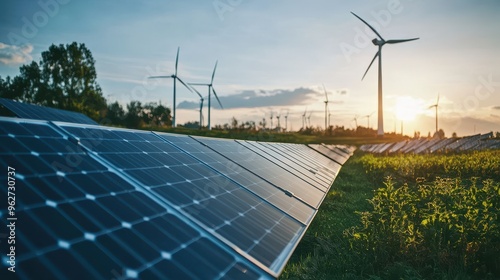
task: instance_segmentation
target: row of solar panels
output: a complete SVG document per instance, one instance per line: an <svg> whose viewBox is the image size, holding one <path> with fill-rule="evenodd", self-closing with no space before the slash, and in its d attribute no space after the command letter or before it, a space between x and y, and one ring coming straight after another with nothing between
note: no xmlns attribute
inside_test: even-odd
<svg viewBox="0 0 500 280"><path fill-rule="evenodd" d="M433 139L424 138L408 140L394 143L370 144L361 145L360 150L367 152L382 154L403 153L426 154L440 152L449 152L492 149L500 149L500 139L494 139L492 132L485 134L480 134L459 138L446 138L442 139L432 138Z"/></svg>
<svg viewBox="0 0 500 280"><path fill-rule="evenodd" d="M353 152L353 147L326 145L306 145L219 139L105 127L94 125L0 117L0 154L2 193L0 217L2 236L15 236L16 243L10 246L0 235L2 258L0 279L8 279L13 257L4 253L14 251L16 277L23 279L38 279L41 275L48 279L112 279L129 278L152 279L245 279L272 278L278 276L314 217L341 167ZM14 208L6 208L7 197L15 196ZM8 189L6 183L14 180L14 188ZM6 226L15 223L14 232Z"/></svg>

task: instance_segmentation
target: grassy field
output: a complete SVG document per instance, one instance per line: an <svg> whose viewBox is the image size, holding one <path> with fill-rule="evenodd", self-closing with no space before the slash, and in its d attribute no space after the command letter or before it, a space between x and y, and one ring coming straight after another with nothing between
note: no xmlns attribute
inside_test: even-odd
<svg viewBox="0 0 500 280"><path fill-rule="evenodd" d="M285 279L500 279L500 181L498 175L500 168L500 151L495 151L458 155L441 155L420 157L412 156L377 157L367 154L357 153L345 164L316 216L280 278ZM390 180L386 176L394 176Z"/></svg>

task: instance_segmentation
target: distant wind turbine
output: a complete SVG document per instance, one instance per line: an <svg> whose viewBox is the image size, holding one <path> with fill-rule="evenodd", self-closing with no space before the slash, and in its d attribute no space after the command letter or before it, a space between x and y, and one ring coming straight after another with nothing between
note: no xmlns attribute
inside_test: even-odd
<svg viewBox="0 0 500 280"><path fill-rule="evenodd" d="M204 99L200 93L194 88L192 88L198 95L200 98L200 105L199 112L200 116L199 117L199 121L200 129L202 129L203 125L203 107Z"/></svg>
<svg viewBox="0 0 500 280"><path fill-rule="evenodd" d="M285 119L285 131L287 131L287 121L289 113L289 111L287 108L287 112L285 116L284 115Z"/></svg>
<svg viewBox="0 0 500 280"><path fill-rule="evenodd" d="M217 100L221 108L223 109L223 107L219 99L213 86L213 82L217 66L218 62L216 61L213 72L212 74L210 83L188 83L191 85L197 85L204 86L208 86L208 129L211 130L211 94L213 91L213 93Z"/></svg>
<svg viewBox="0 0 500 280"><path fill-rule="evenodd" d="M358 124L357 121L358 117L356 114L353 119L353 120L355 123L356 130L358 128Z"/></svg>
<svg viewBox="0 0 500 280"><path fill-rule="evenodd" d="M435 124L436 134L438 131L438 114L439 98L439 93L438 95L436 104L429 106L429 109L433 108L434 106L435 108Z"/></svg>
<svg viewBox="0 0 500 280"><path fill-rule="evenodd" d="M311 111L308 116L307 118L308 122L308 126L311 127L311 123L310 120L312 113L312 111Z"/></svg>
<svg viewBox="0 0 500 280"><path fill-rule="evenodd" d="M273 120L274 114L273 116L273 111L271 111L270 118L271 126L270 128L272 131L273 127Z"/></svg>
<svg viewBox="0 0 500 280"><path fill-rule="evenodd" d="M305 129L306 121L307 106L302 116L302 129Z"/></svg>
<svg viewBox="0 0 500 280"><path fill-rule="evenodd" d="M172 126L176 128L176 82L177 80L183 84L190 92L193 92L192 89L177 76L179 53L180 47L178 47L177 52L175 66L175 73L169 76L151 76L148 78L172 78L173 80L173 111Z"/></svg>
<svg viewBox="0 0 500 280"><path fill-rule="evenodd" d="M325 132L328 128L328 126L327 122L328 118L327 119L328 109L328 103L329 103L328 99L328 95L325 87L323 83L323 87L325 94L325 98L326 98L324 102L325 104Z"/></svg>
<svg viewBox="0 0 500 280"><path fill-rule="evenodd" d="M362 117L366 117L367 119L367 128L370 128L370 119L371 115L373 115L374 112L370 113L372 114L366 115Z"/></svg>
<svg viewBox="0 0 500 280"><path fill-rule="evenodd" d="M362 80L363 80L366 74L370 68L376 58L378 57L378 130L377 134L380 136L384 136L383 119L383 110L382 87L382 63L381 59L382 53L382 47L386 44L393 44L406 42L416 40L420 38L389 40L383 39L381 35L371 26L364 20L354 13L350 12L368 26L380 39L380 40L376 38L372 40L372 43L378 47L378 51L375 55L364 74Z"/></svg>
<svg viewBox="0 0 500 280"><path fill-rule="evenodd" d="M279 129L277 130L281 130L280 120L281 114L281 109L279 113L276 117L278 122L277 128Z"/></svg>

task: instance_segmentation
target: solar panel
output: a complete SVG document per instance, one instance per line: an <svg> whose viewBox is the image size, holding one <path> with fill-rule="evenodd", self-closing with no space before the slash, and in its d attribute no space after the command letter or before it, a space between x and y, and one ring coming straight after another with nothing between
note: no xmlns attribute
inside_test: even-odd
<svg viewBox="0 0 500 280"><path fill-rule="evenodd" d="M279 152L285 155L289 155L289 157L295 160L304 166L309 170L313 170L317 174L321 174L327 178L328 183L327 187L329 188L333 180L338 173L341 167L341 165L322 154L315 151L305 145L285 143L281 144L271 143L266 143L266 145L274 148Z"/></svg>
<svg viewBox="0 0 500 280"><path fill-rule="evenodd" d="M323 168L310 168L301 163L297 157L288 157L286 153L281 153L275 150L276 146L270 143L249 142L243 141L237 141L237 142L266 158L272 161L276 164L289 171L306 181L312 183L316 187L324 191L328 191L333 180L333 176L330 174L325 174Z"/></svg>
<svg viewBox="0 0 500 280"><path fill-rule="evenodd" d="M88 117L80 113L63 110L18 102L8 99L0 98L0 103L6 108L15 114L17 117L22 118L42 120L57 121L77 123L86 124L98 124Z"/></svg>
<svg viewBox="0 0 500 280"><path fill-rule="evenodd" d="M307 182L301 179L294 174L272 162L233 140L221 139L216 139L201 137L192 137L195 139L208 146L215 151L236 162L241 166L262 178L266 178L266 180L276 186L278 186L287 194L303 201L313 208L317 209L327 193L319 189Z"/></svg>
<svg viewBox="0 0 500 280"><path fill-rule="evenodd" d="M3 170L10 170L15 173L2 172L1 179L7 183L7 175L12 176L9 180L16 181L13 189L1 188L2 197L15 196L15 209L1 208L2 228L14 224L16 244L14 250L4 242L0 243L2 252L13 252L15 259L5 254L2 257L2 266L11 267L9 261L14 261L16 276L22 279L39 279L42 274L44 278L59 279L166 278L210 278L230 275L252 279L262 276L262 270L220 243L195 224L185 220L172 208L123 175L87 153L74 141L64 135L55 127L45 122L22 120L8 120L1 118L0 124L3 140L10 139L1 152L0 163ZM1 267L2 280L12 275L6 268ZM196 270L192 269L192 262L196 262Z"/></svg>
<svg viewBox="0 0 500 280"><path fill-rule="evenodd" d="M291 144L272 144L176 135L64 122L18 119L0 117L0 164L3 169L15 168L16 211L11 215L8 209L0 208L1 225L5 228L10 222L9 218L16 217L16 238L21 241L16 247L16 276L22 279L38 278L42 274L49 278L128 279L172 278L177 279L194 278L265 279L278 276L310 223L340 168L339 164L303 145ZM0 279L6 279L10 258L4 254ZM1 252L7 252L7 242L0 242ZM6 196L10 195L7 188L2 188L1 193ZM0 177L6 183L8 174L4 172ZM305 176L311 167L316 171Z"/></svg>
<svg viewBox="0 0 500 280"><path fill-rule="evenodd" d="M304 224L308 224L314 215L315 209L295 197L291 197L284 192L280 187L272 184L271 183L239 165L238 161L233 161L216 152L192 138L188 136L162 133L156 133L161 137L172 143L179 148L193 156L208 166L221 173L260 197L268 201L276 207L287 213Z"/></svg>
<svg viewBox="0 0 500 280"><path fill-rule="evenodd" d="M347 159L338 152L335 152L335 150L332 150L328 148L325 146L318 144L309 144L308 146L313 149L322 154L341 165L343 165Z"/></svg>
<svg viewBox="0 0 500 280"><path fill-rule="evenodd" d="M398 142L391 147L388 151L389 153L393 153L398 152L409 142L407 140L403 140L403 141Z"/></svg>

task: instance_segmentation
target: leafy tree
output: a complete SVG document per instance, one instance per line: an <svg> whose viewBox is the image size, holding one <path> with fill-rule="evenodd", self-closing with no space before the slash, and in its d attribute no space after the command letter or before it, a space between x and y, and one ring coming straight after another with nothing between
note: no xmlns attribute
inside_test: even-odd
<svg viewBox="0 0 500 280"><path fill-rule="evenodd" d="M116 101L115 102L107 105L107 107L106 118L112 123L110 124L119 125L124 125L125 116L125 112L122 106Z"/></svg>
<svg viewBox="0 0 500 280"><path fill-rule="evenodd" d="M143 123L143 109L142 105L140 101L131 101L127 106L127 112L125 116L125 123L126 127L132 128L136 128L140 127Z"/></svg>
<svg viewBox="0 0 500 280"><path fill-rule="evenodd" d="M84 45L75 42L65 45L51 45L47 51L42 52L42 60L38 63L33 61L29 64L20 67L20 75L13 78L9 84L9 76L6 82L2 80L0 94L4 97L31 103L68 110L81 112L94 119L97 120L102 116L106 109L106 100L102 95L102 91L96 80L97 76L95 66L95 62L90 51ZM10 90L5 91L3 86L8 86Z"/></svg>

